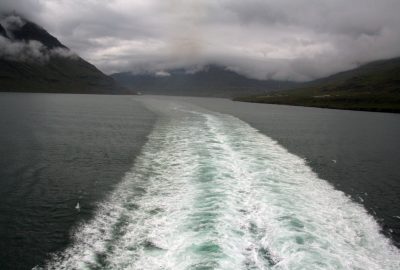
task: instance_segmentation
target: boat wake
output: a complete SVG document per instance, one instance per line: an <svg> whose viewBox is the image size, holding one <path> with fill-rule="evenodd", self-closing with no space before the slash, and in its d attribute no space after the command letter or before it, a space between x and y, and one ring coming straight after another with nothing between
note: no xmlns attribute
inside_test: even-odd
<svg viewBox="0 0 400 270"><path fill-rule="evenodd" d="M261 269L400 269L400 252L381 233L377 223L362 206L351 201L346 195L319 178L307 165L304 160L290 153L277 143L240 120L233 117L179 104L150 105L160 112L161 116L135 164L109 198L101 204L94 218L77 229L70 247L55 256L45 265L46 269Z"/></svg>

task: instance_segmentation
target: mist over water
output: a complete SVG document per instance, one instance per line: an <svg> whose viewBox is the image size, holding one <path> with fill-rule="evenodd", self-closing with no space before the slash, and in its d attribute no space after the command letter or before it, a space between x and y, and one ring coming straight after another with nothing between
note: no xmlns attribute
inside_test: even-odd
<svg viewBox="0 0 400 270"><path fill-rule="evenodd" d="M159 119L131 170L126 175L111 195L100 204L94 218L89 222L78 226L74 234L74 240L65 251L56 254L45 264L45 269L400 269L400 253L380 231L378 224L361 206L317 176L304 160L290 153L276 142L233 116L211 112L182 102L161 101L145 98L144 103L159 114Z"/></svg>

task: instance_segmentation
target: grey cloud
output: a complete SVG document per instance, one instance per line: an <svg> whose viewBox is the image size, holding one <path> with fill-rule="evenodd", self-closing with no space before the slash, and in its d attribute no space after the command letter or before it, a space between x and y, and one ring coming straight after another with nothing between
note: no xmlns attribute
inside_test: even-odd
<svg viewBox="0 0 400 270"><path fill-rule="evenodd" d="M108 73L120 71L147 72L164 72L172 68L185 68L195 70L208 64L220 64L250 77L265 79L298 80L310 80L355 67L360 64L379 59L400 56L400 17L397 13L400 9L400 0L328 0L324 1L316 0L189 0L124 0L102 1L65 0L17 1L5 1L6 8L27 14L28 18L33 18L61 40L65 44Z"/></svg>
<svg viewBox="0 0 400 270"><path fill-rule="evenodd" d="M4 59L22 62L33 62L42 64L50 60L51 57L60 57L76 59L77 55L69 50L62 48L57 48L49 50L41 43L37 41L33 40L27 42L17 41L12 41L4 37L0 36L0 59Z"/></svg>
<svg viewBox="0 0 400 270"><path fill-rule="evenodd" d="M39 16L38 16L41 12L43 8L43 2L38 0L2 0L0 4L0 15L9 14L15 12L27 18L27 19L36 21L41 17Z"/></svg>
<svg viewBox="0 0 400 270"><path fill-rule="evenodd" d="M43 55L44 47L41 43L36 41L22 42L13 42L6 38L0 36L0 58L9 60L22 61L20 62L29 61L37 61L42 62L48 60L47 56Z"/></svg>
<svg viewBox="0 0 400 270"><path fill-rule="evenodd" d="M0 59L4 59L22 62L27 62L44 63L50 60L51 57L77 58L76 54L69 50L64 48L57 48L49 49L42 44L41 42L34 40L25 41L15 40L13 36L13 31L17 30L26 23L18 16L11 15L3 17L0 21L0 24L5 30L7 34L7 38L0 35Z"/></svg>
<svg viewBox="0 0 400 270"><path fill-rule="evenodd" d="M9 35L11 34L12 36L12 31L16 30L22 27L25 23L20 17L11 15L12 16L7 16L2 19L0 23L2 25Z"/></svg>

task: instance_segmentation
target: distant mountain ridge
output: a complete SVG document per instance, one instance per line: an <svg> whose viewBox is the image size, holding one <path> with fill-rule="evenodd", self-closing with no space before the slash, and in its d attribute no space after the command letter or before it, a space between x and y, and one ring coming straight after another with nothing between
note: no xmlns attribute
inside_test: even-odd
<svg viewBox="0 0 400 270"><path fill-rule="evenodd" d="M331 91L353 91L362 92L369 91L392 92L400 92L400 57L391 59L374 61L360 66L360 67L350 70L337 73L325 78L322 78L306 84L307 85L317 87L317 90L333 92Z"/></svg>
<svg viewBox="0 0 400 270"><path fill-rule="evenodd" d="M56 38L51 35L44 29L40 26L16 15L10 15L3 18L0 25L0 91L21 92L40 92L63 93L99 93L110 94L127 92L123 88L119 87L112 78L104 74L93 65L84 60L72 52Z"/></svg>
<svg viewBox="0 0 400 270"><path fill-rule="evenodd" d="M116 73L111 75L118 83L128 88L134 89L144 94L174 95L197 96L232 97L249 94L260 94L275 90L290 89L298 84L294 82L290 82L269 80L259 80L248 78L228 69L224 67L213 65L209 65L196 72L189 72L183 69L168 70L158 73L161 75L153 74L133 74L129 72Z"/></svg>
<svg viewBox="0 0 400 270"><path fill-rule="evenodd" d="M236 100L243 101L264 103L306 106L330 108L342 109L375 111L392 112L400 112L400 58L393 58L393 59L374 61L361 66L355 69L338 73L325 78L302 84L299 88L273 93L266 95L257 95L237 98Z"/></svg>

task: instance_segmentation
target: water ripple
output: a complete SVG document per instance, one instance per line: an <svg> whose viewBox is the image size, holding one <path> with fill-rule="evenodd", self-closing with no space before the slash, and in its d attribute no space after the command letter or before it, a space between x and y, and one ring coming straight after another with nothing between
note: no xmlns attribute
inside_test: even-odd
<svg viewBox="0 0 400 270"><path fill-rule="evenodd" d="M77 229L73 244L63 252L55 255L46 265L47 269L270 269L400 269L399 252L381 233L377 223L362 206L351 201L346 195L319 178L307 165L304 160L290 153L274 141L258 132L245 123L231 116L184 108L176 105L160 109L163 115L156 126L135 165L110 197L100 205L95 218Z"/></svg>

